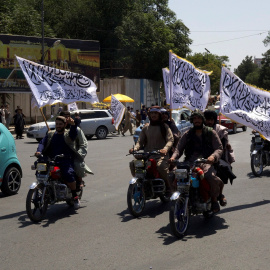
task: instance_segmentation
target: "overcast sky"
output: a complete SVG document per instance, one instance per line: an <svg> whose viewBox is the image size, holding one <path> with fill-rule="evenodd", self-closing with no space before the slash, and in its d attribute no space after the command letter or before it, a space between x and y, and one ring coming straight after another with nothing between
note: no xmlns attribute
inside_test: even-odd
<svg viewBox="0 0 270 270"><path fill-rule="evenodd" d="M224 1L212 0L191 0L187 1L179 0L169 0L169 8L176 13L177 19L182 20L185 25L190 29L190 37L193 41L191 48L193 53L198 52L202 53L206 52L205 48L212 53L220 56L225 55L229 57L229 63L233 72L247 55L258 58L262 58L262 54L270 49L270 44L266 48L262 42L270 30L270 0L228 0Z"/></svg>

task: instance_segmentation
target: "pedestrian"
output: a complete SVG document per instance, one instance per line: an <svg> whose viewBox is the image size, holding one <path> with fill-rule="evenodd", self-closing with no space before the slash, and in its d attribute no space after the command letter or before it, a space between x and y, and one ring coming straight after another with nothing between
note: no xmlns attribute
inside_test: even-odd
<svg viewBox="0 0 270 270"><path fill-rule="evenodd" d="M141 112L140 114L139 110L136 110L136 127L139 127L142 119Z"/></svg>
<svg viewBox="0 0 270 270"><path fill-rule="evenodd" d="M0 114L1 112L1 120L2 124L6 126L5 113L5 109L4 105L1 105Z"/></svg>
<svg viewBox="0 0 270 270"><path fill-rule="evenodd" d="M11 114L9 110L9 105L6 104L5 107L5 114L6 126L8 130L9 128L11 118Z"/></svg>
<svg viewBox="0 0 270 270"><path fill-rule="evenodd" d="M130 109L130 107L128 106L125 112L125 125L124 129L122 133L122 134L124 137L127 130L131 131L130 132L130 135L133 135L132 126L131 119L135 119L135 117L131 114Z"/></svg>
<svg viewBox="0 0 270 270"><path fill-rule="evenodd" d="M147 111L145 107L145 105L143 105L141 111L141 120L144 120L145 121L147 117Z"/></svg>
<svg viewBox="0 0 270 270"><path fill-rule="evenodd" d="M136 119L135 118L136 118L136 114L133 110L133 106L132 108L131 106L130 111L131 114L134 118L135 119L131 119L132 126L133 124L135 127L136 123Z"/></svg>
<svg viewBox="0 0 270 270"><path fill-rule="evenodd" d="M16 139L23 139L23 134L25 122L24 123L24 119L23 115L24 116L21 109L16 109L17 113L13 116L14 120L15 130L16 135Z"/></svg>

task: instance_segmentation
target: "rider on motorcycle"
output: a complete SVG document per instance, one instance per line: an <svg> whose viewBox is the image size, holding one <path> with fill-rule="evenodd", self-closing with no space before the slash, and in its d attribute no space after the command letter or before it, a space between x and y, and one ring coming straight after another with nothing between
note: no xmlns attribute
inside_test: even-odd
<svg viewBox="0 0 270 270"><path fill-rule="evenodd" d="M205 178L208 182L210 186L210 194L212 202L212 211L215 213L219 211L220 209L218 202L218 200L222 203L224 198L225 198L222 192L224 184L220 178L216 176L216 171L212 165L217 162L218 162L222 154L223 147L221 142L216 132L210 128L209 128L204 125L205 119L203 115L199 110L195 110L192 114L190 118L190 122L193 123L193 127L188 131L183 134L170 160L172 162L181 157L185 150L185 161L193 163L197 158L204 158L208 160L207 164L201 164L200 166L204 173Z"/></svg>
<svg viewBox="0 0 270 270"><path fill-rule="evenodd" d="M149 113L150 124L143 127L142 131L138 140L134 148L130 149L129 152L132 153L139 150L144 149L145 152L150 152L159 150L162 156L156 156L150 157L156 159L157 163L157 169L159 173L161 178L165 181L167 193L172 192L171 184L168 180L168 160L169 156L168 153L173 144L173 135L168 125L162 122L162 117L159 106L152 106ZM131 161L130 167L133 167Z"/></svg>
<svg viewBox="0 0 270 270"><path fill-rule="evenodd" d="M74 201L74 208L77 209L80 207L80 202L76 192L76 175L74 169L74 158L76 150L75 145L75 139L77 135L77 128L72 118L66 118L62 116L57 116L55 122L56 131L53 130L48 132L46 136L42 140L39 144L37 151L34 155L39 156L42 152L42 154L51 158L55 157L57 155L64 154L64 158L59 159L59 166L63 177L67 182L67 184L71 190ZM64 130L67 124L71 124L70 130Z"/></svg>

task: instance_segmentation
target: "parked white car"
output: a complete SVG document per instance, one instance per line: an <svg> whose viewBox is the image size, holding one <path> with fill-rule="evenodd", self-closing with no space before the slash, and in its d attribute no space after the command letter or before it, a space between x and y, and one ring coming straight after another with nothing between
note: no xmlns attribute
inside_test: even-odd
<svg viewBox="0 0 270 270"><path fill-rule="evenodd" d="M86 109L78 110L81 118L81 122L80 126L87 138L91 139L94 135L99 139L105 139L110 132L115 132L114 119L110 112L108 110ZM35 139L40 142L45 136L48 130L45 122L39 122L41 123L34 124L30 126L27 132L27 137ZM56 116L46 121L48 125L51 130L55 130L55 120ZM74 113L76 112L71 112L71 116L74 120Z"/></svg>

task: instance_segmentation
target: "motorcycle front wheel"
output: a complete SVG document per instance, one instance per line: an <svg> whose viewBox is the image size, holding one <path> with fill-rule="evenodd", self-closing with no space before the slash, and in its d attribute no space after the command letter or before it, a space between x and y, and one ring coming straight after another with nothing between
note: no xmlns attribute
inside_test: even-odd
<svg viewBox="0 0 270 270"><path fill-rule="evenodd" d="M174 235L179 238L183 237L183 236L186 231L188 227L189 221L189 211L188 206L185 210L185 199L183 198L179 198L176 200L172 201L172 202L169 215L170 222L170 226L173 234Z"/></svg>
<svg viewBox="0 0 270 270"><path fill-rule="evenodd" d="M257 153L252 155L251 158L251 165L252 173L257 177L261 176L261 175L263 171L263 158L262 153L263 152L259 151Z"/></svg>
<svg viewBox="0 0 270 270"><path fill-rule="evenodd" d="M134 216L135 217L139 217L143 210L145 206L145 196L144 189L142 183L138 182L133 183L135 184L130 184L128 189L127 196L127 200L128 208L130 212L130 214Z"/></svg>
<svg viewBox="0 0 270 270"><path fill-rule="evenodd" d="M47 194L45 194L43 202L42 203L43 191L43 187L40 187L38 186L34 189L30 189L27 196L26 203L26 208L27 214L31 221L36 222L40 222L45 216L48 206L48 201L46 195ZM46 188L45 191L46 193Z"/></svg>

